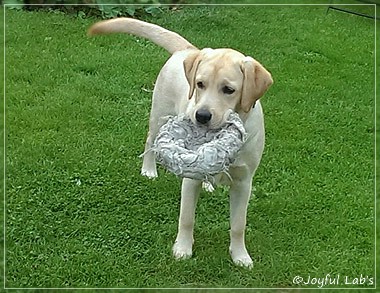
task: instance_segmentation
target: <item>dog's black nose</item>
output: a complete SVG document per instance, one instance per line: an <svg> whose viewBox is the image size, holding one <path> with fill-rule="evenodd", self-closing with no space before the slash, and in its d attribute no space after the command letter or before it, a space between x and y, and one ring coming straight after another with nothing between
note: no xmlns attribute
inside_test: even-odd
<svg viewBox="0 0 380 293"><path fill-rule="evenodd" d="M212 115L209 110L203 109L199 109L198 111L197 109L196 116L195 114L197 122L199 122L201 124L205 124L211 120Z"/></svg>

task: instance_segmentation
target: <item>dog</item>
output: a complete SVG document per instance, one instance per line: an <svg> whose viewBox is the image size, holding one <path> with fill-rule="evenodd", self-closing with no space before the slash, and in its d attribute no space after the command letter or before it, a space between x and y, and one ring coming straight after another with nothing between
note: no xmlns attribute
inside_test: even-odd
<svg viewBox="0 0 380 293"><path fill-rule="evenodd" d="M244 124L248 137L240 152L238 157L230 167L228 176L221 174L216 175L216 183L230 185L230 244L229 249L233 262L238 265L250 268L254 265L245 245L245 234L247 207L251 193L253 176L260 162L264 148L264 141L265 137L263 111L259 100L273 83L271 74L258 61L235 50L227 48L217 49L206 48L200 50L184 38L176 33L156 25L130 18L123 17L97 22L88 29L88 35L119 33L125 33L143 37L166 49L171 55L159 73L154 87L149 125L141 174L150 178L157 177L156 161L154 153L149 151L159 130L163 123L162 118L171 115L186 114L193 123L205 126L211 129L217 129L223 126L231 110L238 113ZM193 244L193 233L196 205L202 186L202 182L184 177L182 181L180 211L177 236L172 249L173 254L176 259L185 259L192 256Z"/></svg>

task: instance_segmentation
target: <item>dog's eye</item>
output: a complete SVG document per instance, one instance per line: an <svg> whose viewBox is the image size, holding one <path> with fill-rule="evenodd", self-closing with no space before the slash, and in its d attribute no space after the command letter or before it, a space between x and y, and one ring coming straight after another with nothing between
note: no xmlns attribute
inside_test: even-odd
<svg viewBox="0 0 380 293"><path fill-rule="evenodd" d="M226 94L230 95L234 93L235 91L234 89L228 86L224 86L222 89L223 93Z"/></svg>
<svg viewBox="0 0 380 293"><path fill-rule="evenodd" d="M205 87L203 82L199 81L198 83L197 81L197 87L200 89L204 89Z"/></svg>

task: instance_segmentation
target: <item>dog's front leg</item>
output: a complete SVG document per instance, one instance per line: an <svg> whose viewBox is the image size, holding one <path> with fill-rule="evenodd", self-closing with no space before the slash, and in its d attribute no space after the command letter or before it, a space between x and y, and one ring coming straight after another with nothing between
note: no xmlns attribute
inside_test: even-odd
<svg viewBox="0 0 380 293"><path fill-rule="evenodd" d="M178 232L173 248L173 254L176 259L181 259L190 258L192 255L193 237L193 233L195 217L195 210L198 198L200 193L201 187L201 181L185 178L184 178L182 182L180 212L178 228Z"/></svg>
<svg viewBox="0 0 380 293"><path fill-rule="evenodd" d="M248 204L251 193L252 177L248 175L244 176L242 180L235 180L231 186L230 191L230 253L233 260L235 264L246 267L251 268L253 264L252 260L248 253L246 249L245 242L245 235L246 217Z"/></svg>

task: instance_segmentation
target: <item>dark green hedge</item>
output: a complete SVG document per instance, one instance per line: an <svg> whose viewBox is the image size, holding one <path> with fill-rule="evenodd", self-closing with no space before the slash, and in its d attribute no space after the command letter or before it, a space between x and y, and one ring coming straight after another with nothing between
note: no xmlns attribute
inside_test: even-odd
<svg viewBox="0 0 380 293"><path fill-rule="evenodd" d="M6 4L11 8L17 9L38 10L58 10L70 13L76 13L79 17L98 16L105 18L110 18L120 16L140 16L144 14L149 14L154 16L177 5L191 2L179 0L81 0L77 1L71 0L5 0L1 2Z"/></svg>

